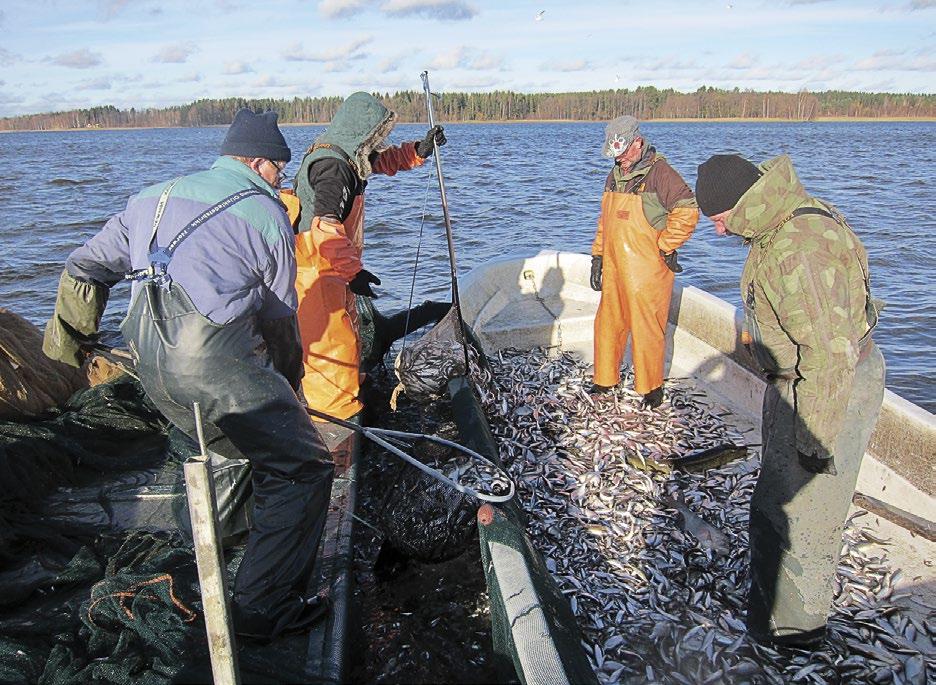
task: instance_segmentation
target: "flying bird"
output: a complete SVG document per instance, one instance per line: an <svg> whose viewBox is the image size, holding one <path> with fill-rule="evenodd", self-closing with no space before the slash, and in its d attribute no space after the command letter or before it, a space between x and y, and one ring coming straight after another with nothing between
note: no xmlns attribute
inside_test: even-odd
<svg viewBox="0 0 936 685"><path fill-rule="evenodd" d="M546 10L541 10L536 14L535 19L535 21L541 21Z"/></svg>

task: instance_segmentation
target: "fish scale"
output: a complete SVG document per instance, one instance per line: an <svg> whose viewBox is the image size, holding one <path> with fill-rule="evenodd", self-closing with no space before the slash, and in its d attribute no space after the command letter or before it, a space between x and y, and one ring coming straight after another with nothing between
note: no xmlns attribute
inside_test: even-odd
<svg viewBox="0 0 936 685"><path fill-rule="evenodd" d="M539 549L561 590L572 599L586 649L600 683L657 682L839 682L845 675L852 682L870 682L888 677L894 682L922 683L936 675L931 624L902 619L901 609L891 603L895 569L866 543L880 541L853 515L845 527L835 601L829 620L829 638L819 649L777 651L750 641L745 632L744 612L748 587L748 507L758 474L758 454L701 474L647 473L628 466L625 456L640 453L657 459L706 449L728 442L744 444L745 436L726 421L730 412L683 379L668 379L663 406L654 412L640 410L629 369L611 396L589 397L590 368L566 354L552 355L540 349L531 351L501 350L492 361L492 377L478 389L500 448L502 460L517 483L519 500L528 513L531 542ZM692 535L678 530L659 499L680 494L695 515L727 536L730 554L718 558ZM530 407L530 412L516 414L519 406Z"/></svg>

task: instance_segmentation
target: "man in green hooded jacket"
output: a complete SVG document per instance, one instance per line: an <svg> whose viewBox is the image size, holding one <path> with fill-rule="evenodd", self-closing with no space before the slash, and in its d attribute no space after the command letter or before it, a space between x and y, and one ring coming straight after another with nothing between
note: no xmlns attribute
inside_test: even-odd
<svg viewBox="0 0 936 685"><path fill-rule="evenodd" d="M841 545L841 535L863 456L881 407L884 385L884 361L871 336L879 310L871 300L868 261L864 247L837 209L809 195L802 186L786 154L756 167L738 155L716 155L699 166L696 195L700 210L714 222L717 234L739 234L751 248L740 282L746 322L745 340L768 382L763 404L761 473L751 501L750 532L752 582L748 605L748 630L756 639L775 644L808 644L823 639Z"/></svg>
<svg viewBox="0 0 936 685"><path fill-rule="evenodd" d="M363 267L364 192L371 174L393 175L422 165L438 146L447 142L441 126L432 127L422 140L391 147L383 144L396 122L396 114L369 93L359 92L347 97L326 129L306 151L295 180L295 189L300 201L296 240L298 315L303 352L304 375L301 389L310 408L347 420L360 411L360 343L355 295L375 297L370 284L380 285L380 279Z"/></svg>

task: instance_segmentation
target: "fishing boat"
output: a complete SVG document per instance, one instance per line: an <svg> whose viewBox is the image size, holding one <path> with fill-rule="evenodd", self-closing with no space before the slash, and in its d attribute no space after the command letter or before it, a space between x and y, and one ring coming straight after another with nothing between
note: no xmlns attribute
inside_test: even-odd
<svg viewBox="0 0 936 685"><path fill-rule="evenodd" d="M853 515L872 512L862 520L870 527L869 537L887 542L886 557L903 575L894 574L893 594L904 593L908 611L921 620L931 620L936 601L936 576L934 572L936 516L936 417L888 390L885 394L882 410L859 475ZM593 323L600 295L589 287L590 257L581 254L546 251L531 256L507 256L484 264L460 279L462 314L491 357L505 350L545 350L548 355L570 354L587 364L593 357ZM713 406L725 407L735 430L754 446L760 443L761 402L765 386L740 339L740 314L734 306L696 287L675 286L667 331L666 365L668 385L678 380L708 397ZM496 518L496 512L482 508L480 519L483 558L491 570L487 573L495 632L523 682L575 682L584 677L581 662L567 643L570 635L558 617L549 588L543 589L541 562L529 551L537 545L522 540L505 553L498 541L485 534L486 525ZM921 682L918 661L901 665L902 682ZM502 519L516 539L523 538L522 523ZM600 666L605 657L597 645L591 667ZM576 588L564 592L574 598ZM526 549L527 555L508 552ZM602 681L615 679L606 673Z"/></svg>
<svg viewBox="0 0 936 685"><path fill-rule="evenodd" d="M599 649L588 657L582 647L581 606L576 607L576 596L557 586L555 560L546 557L527 527L528 515L515 500L501 506L483 505L477 513L482 562L487 582L495 653L522 683L614 682L614 673L601 669L613 660ZM506 257L488 262L459 279L461 312L491 359L506 350L540 350L547 356L571 355L586 365L592 356L593 321L600 296L588 286L590 259L585 254L542 252L536 255ZM936 550L932 537L936 508L933 456L936 452L936 418L888 390L877 427L859 477L857 504L875 513L871 526L887 544L889 562L904 573L893 581L894 591L910 593L910 609L929 622L936 602L936 580L931 566ZM345 682L348 672L353 535L360 434L326 423L322 432L337 466L326 528L311 587L328 587L333 611L307 635L292 636L271 648L241 652L241 668L252 675L312 682ZM671 306L667 354L668 385L676 379L728 410L735 431L753 445L759 442L760 402L764 387L738 338L739 318L735 307L697 288L676 286ZM99 531L169 531L189 528L182 477L144 470L105 487L68 487L48 496L45 520L82 518ZM500 452L497 430L470 380L459 376L448 382L449 398L463 445L496 459ZM243 529L242 511L235 507L222 523L234 532ZM243 480L242 469L228 463L230 490Z"/></svg>

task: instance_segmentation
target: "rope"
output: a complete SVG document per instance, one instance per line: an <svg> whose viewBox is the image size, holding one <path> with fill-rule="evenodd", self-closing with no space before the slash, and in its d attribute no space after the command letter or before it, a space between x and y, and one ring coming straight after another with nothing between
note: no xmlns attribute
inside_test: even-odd
<svg viewBox="0 0 936 685"><path fill-rule="evenodd" d="M410 317L414 296L415 284L419 261L428 200L433 175L431 167L428 167L429 173L427 177L427 182L423 206L421 214L418 241L408 302L401 353L406 350L406 337L409 332Z"/></svg>
<svg viewBox="0 0 936 685"><path fill-rule="evenodd" d="M135 616L129 607L125 604L127 600L132 600L149 586L165 582L168 586L168 595L171 602L183 614L185 623L195 620L197 614L185 605L175 596L172 576L167 573L134 584L125 590L103 595L90 604L87 610L88 621L93 625L97 626L92 617L92 612L99 603L107 599L116 598L118 606L130 621L135 620Z"/></svg>

